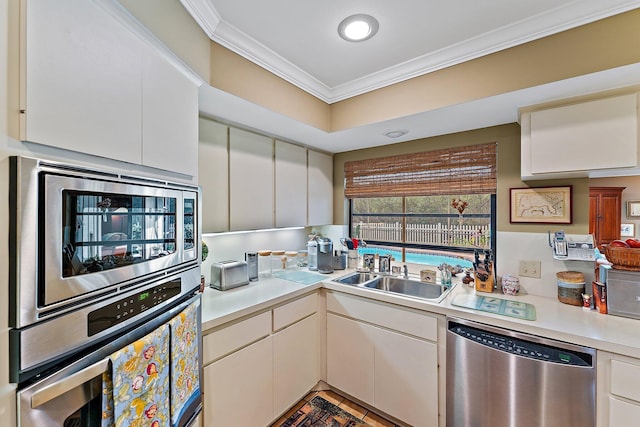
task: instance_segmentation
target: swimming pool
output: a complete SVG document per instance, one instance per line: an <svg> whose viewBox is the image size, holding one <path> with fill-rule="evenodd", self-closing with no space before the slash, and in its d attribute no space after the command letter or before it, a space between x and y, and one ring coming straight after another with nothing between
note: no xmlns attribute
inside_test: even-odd
<svg viewBox="0 0 640 427"><path fill-rule="evenodd" d="M421 264L433 266L438 266L443 263L455 266L459 265L463 268L472 268L473 264L471 260L459 257L442 255L434 253L419 253L407 251L406 254L406 262L409 263ZM358 249L359 255L366 254L391 255L393 256L395 260L402 260L402 254L400 250L398 250L383 248L363 247Z"/></svg>

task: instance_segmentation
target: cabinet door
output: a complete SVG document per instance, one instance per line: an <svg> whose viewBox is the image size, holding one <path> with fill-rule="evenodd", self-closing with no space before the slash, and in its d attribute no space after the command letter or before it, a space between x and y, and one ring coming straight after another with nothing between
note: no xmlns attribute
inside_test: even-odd
<svg viewBox="0 0 640 427"><path fill-rule="evenodd" d="M97 2L79 0L30 0L21 3L25 6L26 26L20 35L25 38L22 44L24 61L22 65L21 108L26 111L22 116L22 139L47 145L134 163L141 163L142 45L137 38L101 8Z"/></svg>
<svg viewBox="0 0 640 427"><path fill-rule="evenodd" d="M251 426L267 426L273 419L273 360L272 337L267 337L204 368L204 425L208 427Z"/></svg>
<svg viewBox="0 0 640 427"><path fill-rule="evenodd" d="M327 382L332 386L370 405L374 405L374 357L373 326L327 313Z"/></svg>
<svg viewBox="0 0 640 427"><path fill-rule="evenodd" d="M142 135L142 164L153 167L197 177L198 167L198 88L190 79L150 48L145 48L143 56Z"/></svg>
<svg viewBox="0 0 640 427"><path fill-rule="evenodd" d="M275 212L276 227L305 226L307 219L307 150L302 147L280 141L275 141L275 197L276 201Z"/></svg>
<svg viewBox="0 0 640 427"><path fill-rule="evenodd" d="M620 193L612 192L606 192L601 195L600 199L599 218L599 236L600 244L607 244L612 241L620 238L621 210L621 200Z"/></svg>
<svg viewBox="0 0 640 427"><path fill-rule="evenodd" d="M205 233L229 231L229 201L228 130L228 126L206 119L199 119L198 169L198 182L202 189L202 229Z"/></svg>
<svg viewBox="0 0 640 427"><path fill-rule="evenodd" d="M320 358L318 324L318 315L314 314L298 322L273 335L274 361L274 415L278 416L303 397L316 385L320 378Z"/></svg>
<svg viewBox="0 0 640 427"><path fill-rule="evenodd" d="M274 198L273 152L273 142L270 138L239 129L230 128L230 149L229 156L230 178L230 227L231 231L269 228L273 228Z"/></svg>
<svg viewBox="0 0 640 427"><path fill-rule="evenodd" d="M333 224L333 160L332 156L311 150L308 150L308 225L312 226L317 225Z"/></svg>
<svg viewBox="0 0 640 427"><path fill-rule="evenodd" d="M597 246L603 245L620 238L620 230L622 206L622 192L625 187L590 187L589 192L589 231L594 233L594 240Z"/></svg>
<svg viewBox="0 0 640 427"><path fill-rule="evenodd" d="M637 94L629 94L568 105L531 112L531 132L530 137L531 173L537 174L617 168L636 167L638 163L638 127ZM602 143L606 140L606 148Z"/></svg>
<svg viewBox="0 0 640 427"><path fill-rule="evenodd" d="M374 397L375 407L413 426L438 426L438 374L437 345L383 329L375 328L374 389Z"/></svg>
<svg viewBox="0 0 640 427"><path fill-rule="evenodd" d="M626 427L635 424L640 417L640 405L634 404L614 398L609 397L609 414L608 427Z"/></svg>

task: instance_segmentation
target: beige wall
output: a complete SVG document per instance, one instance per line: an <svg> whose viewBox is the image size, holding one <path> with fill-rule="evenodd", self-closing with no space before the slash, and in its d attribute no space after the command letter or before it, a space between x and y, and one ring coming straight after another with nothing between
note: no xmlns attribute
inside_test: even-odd
<svg viewBox="0 0 640 427"><path fill-rule="evenodd" d="M531 42L441 70L346 100L332 105L332 131L336 131L461 103L625 65L640 62L640 9Z"/></svg>
<svg viewBox="0 0 640 427"><path fill-rule="evenodd" d="M323 130L337 131L444 107L460 103L634 63L640 62L640 10L635 10L505 50L342 101L328 106L310 95L254 64L212 43L211 85Z"/></svg>
<svg viewBox="0 0 640 427"><path fill-rule="evenodd" d="M203 81L210 81L210 39L200 28L178 0L118 0L122 5L170 49L197 73L199 74Z"/></svg>
<svg viewBox="0 0 640 427"><path fill-rule="evenodd" d="M496 141L498 145L497 162L497 231L544 233L548 230L561 228L570 234L588 234L588 179L571 179L540 181L525 183L520 178L520 125L510 124L417 140L368 149L339 153L334 155L334 224L347 224L343 183L344 179L344 165L346 161L364 159L434 150L445 148L472 145ZM560 186L571 185L573 189L573 223L559 227L546 224L510 224L509 219L509 189L523 187Z"/></svg>
<svg viewBox="0 0 640 427"><path fill-rule="evenodd" d="M330 131L330 106L322 101L235 53L212 41L211 48L211 86L232 94L322 130Z"/></svg>

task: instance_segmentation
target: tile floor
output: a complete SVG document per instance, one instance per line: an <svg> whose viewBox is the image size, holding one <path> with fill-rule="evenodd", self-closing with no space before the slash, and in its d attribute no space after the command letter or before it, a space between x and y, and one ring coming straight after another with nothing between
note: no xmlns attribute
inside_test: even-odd
<svg viewBox="0 0 640 427"><path fill-rule="evenodd" d="M270 427L278 427L292 415L296 411L310 400L317 395L334 404L370 425L374 427L397 427L395 424L385 419L355 403L331 391L321 391L317 392L312 392L307 395Z"/></svg>

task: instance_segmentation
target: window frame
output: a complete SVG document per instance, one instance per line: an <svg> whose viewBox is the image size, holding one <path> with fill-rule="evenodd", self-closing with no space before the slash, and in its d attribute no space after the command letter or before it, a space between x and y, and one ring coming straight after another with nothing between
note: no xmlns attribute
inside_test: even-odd
<svg viewBox="0 0 640 427"><path fill-rule="evenodd" d="M402 255L402 263L406 262L406 249L416 249L436 251L464 253L465 254L473 254L477 248L468 248L452 246L448 246L399 242L394 242L366 240L367 244L392 247L401 249ZM490 249L493 254L494 270L496 262L497 203L497 197L495 193L490 193L490 202ZM354 239L353 232L354 227L353 220L353 199L348 197L348 221L349 237ZM404 218L415 216L425 216L422 214L409 213L395 214L381 213L383 214L371 214L371 216L398 216L403 218L403 230L405 230L405 223ZM454 213L450 214L430 214L430 216L437 216L458 218L458 214ZM465 217L483 217L487 214L466 214ZM402 196L403 201L402 205L404 210L406 210L405 198L406 196ZM379 197L399 197L397 196L376 196ZM406 237L403 234L403 241Z"/></svg>

